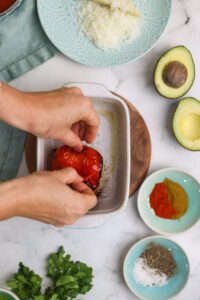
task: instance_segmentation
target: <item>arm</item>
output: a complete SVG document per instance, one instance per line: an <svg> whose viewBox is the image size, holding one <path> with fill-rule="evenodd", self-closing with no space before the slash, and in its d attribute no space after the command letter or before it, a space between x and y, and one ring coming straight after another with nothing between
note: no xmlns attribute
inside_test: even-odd
<svg viewBox="0 0 200 300"><path fill-rule="evenodd" d="M23 105L23 100L22 93L19 91L7 85L2 82L0 86L0 120L4 121L4 122L21 129L25 129L26 126L27 128L27 118L25 112L25 108Z"/></svg>
<svg viewBox="0 0 200 300"><path fill-rule="evenodd" d="M48 92L26 93L19 91L3 83L0 89L0 119L5 122L22 130L30 132L37 136L57 139L81 152L82 146L81 140L91 143L94 139L96 137L100 121L98 116L94 109L90 99L84 96L79 88L64 88L57 90Z"/></svg>
<svg viewBox="0 0 200 300"><path fill-rule="evenodd" d="M0 192L1 196L0 203L0 220L5 220L12 217L17 216L27 217L47 223L51 224L57 227L61 227L65 225L70 225L83 215L96 204L97 200L94 194L88 186L83 183L81 178L73 168L67 168L58 171L50 172L38 172L31 175L8 181L0 184Z"/></svg>
<svg viewBox="0 0 200 300"><path fill-rule="evenodd" d="M9 124L23 130L28 131L38 136L58 139L72 147L77 151L81 151L82 147L81 139L91 143L96 136L99 125L99 119L94 109L90 100L82 94L81 90L76 88L65 88L55 91L40 93L23 93L3 83L0 89L0 119ZM51 172L40 172L24 177L5 182L0 184L0 220L4 220L14 216L22 216L31 218L52 224L58 226L69 225L73 223L95 205L97 200L95 195L86 185L82 183L82 179L71 167L63 170Z"/></svg>

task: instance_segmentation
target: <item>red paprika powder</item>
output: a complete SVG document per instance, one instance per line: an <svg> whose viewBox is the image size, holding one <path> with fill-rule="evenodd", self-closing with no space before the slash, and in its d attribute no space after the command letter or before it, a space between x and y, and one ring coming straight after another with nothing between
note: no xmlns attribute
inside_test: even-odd
<svg viewBox="0 0 200 300"><path fill-rule="evenodd" d="M2 13L11 7L16 1L17 0L0 0L0 13Z"/></svg>
<svg viewBox="0 0 200 300"><path fill-rule="evenodd" d="M154 188L151 194L150 195L150 205L152 209L154 209L156 216L163 218L170 219L177 214L172 204L172 199L164 183L157 183Z"/></svg>

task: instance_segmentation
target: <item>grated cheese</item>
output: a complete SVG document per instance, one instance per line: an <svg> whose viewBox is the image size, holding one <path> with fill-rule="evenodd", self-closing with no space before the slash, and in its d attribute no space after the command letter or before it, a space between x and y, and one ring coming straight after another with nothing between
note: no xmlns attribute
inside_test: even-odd
<svg viewBox="0 0 200 300"><path fill-rule="evenodd" d="M112 9L111 10L119 9L123 11L123 12L127 12L131 14L139 17L140 16L140 12L136 9L132 1L130 0L92 0L100 4L108 6Z"/></svg>
<svg viewBox="0 0 200 300"><path fill-rule="evenodd" d="M112 10L109 7L103 6L91 0L82 0L80 8L78 14L80 18L81 22L81 28L88 38L94 42L96 46L103 50L114 49L119 49L122 43L127 43L137 36L139 32L139 24L138 22L139 18L130 14L125 13L118 9Z"/></svg>

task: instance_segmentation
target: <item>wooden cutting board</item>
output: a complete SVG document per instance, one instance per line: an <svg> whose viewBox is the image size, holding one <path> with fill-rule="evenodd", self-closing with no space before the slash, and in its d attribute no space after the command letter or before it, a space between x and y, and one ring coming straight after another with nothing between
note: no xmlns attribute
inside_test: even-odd
<svg viewBox="0 0 200 300"><path fill-rule="evenodd" d="M143 118L136 108L129 101L123 97L113 92L113 94L121 98L127 105L129 109L130 114L131 130L131 160L130 197L134 194L143 181L147 173L150 164L151 156L151 141L148 129L145 122ZM36 151L37 141L36 137L28 133L25 146L25 153L27 165L28 169L30 173L36 171Z"/></svg>

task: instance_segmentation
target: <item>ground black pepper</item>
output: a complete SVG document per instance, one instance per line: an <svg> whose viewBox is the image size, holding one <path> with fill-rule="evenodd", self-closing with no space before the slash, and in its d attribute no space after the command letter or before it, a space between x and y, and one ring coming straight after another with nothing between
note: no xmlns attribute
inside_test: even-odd
<svg viewBox="0 0 200 300"><path fill-rule="evenodd" d="M141 257L146 260L146 262L149 267L157 270L158 274L165 273L168 278L168 279L173 275L176 268L176 263L174 258L171 252L166 248L160 245L157 245L153 243L150 243L142 254Z"/></svg>

